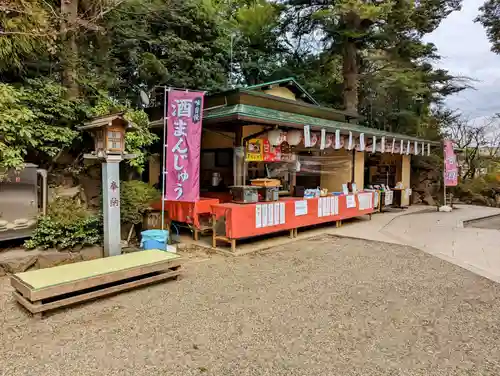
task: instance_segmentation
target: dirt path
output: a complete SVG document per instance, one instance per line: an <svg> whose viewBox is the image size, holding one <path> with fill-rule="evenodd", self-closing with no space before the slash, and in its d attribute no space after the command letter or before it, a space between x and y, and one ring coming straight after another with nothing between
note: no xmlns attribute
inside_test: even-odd
<svg viewBox="0 0 500 376"><path fill-rule="evenodd" d="M34 321L12 302L7 278L0 278L0 375L100 375L132 375L136 376L175 375L287 375L500 375L500 287L494 283L422 252L407 247L357 240L326 237L292 243L262 254L232 259L215 256L206 262L189 265L183 279L134 291L54 313L42 321Z"/></svg>

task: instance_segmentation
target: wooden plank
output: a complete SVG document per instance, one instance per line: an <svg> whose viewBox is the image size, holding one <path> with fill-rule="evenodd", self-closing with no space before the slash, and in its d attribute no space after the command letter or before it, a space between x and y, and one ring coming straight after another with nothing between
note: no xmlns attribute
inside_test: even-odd
<svg viewBox="0 0 500 376"><path fill-rule="evenodd" d="M181 273L180 269L177 269L157 275L134 281L129 282L95 291L46 303L39 302L31 302L27 299L17 292L13 292L14 298L29 311L33 314L36 314L50 310L63 307L85 301L112 294L123 291L132 289L141 286L176 277Z"/></svg>
<svg viewBox="0 0 500 376"><path fill-rule="evenodd" d="M120 271L172 260L180 257L175 254L158 250L147 250L145 251L137 252L110 257L59 266L48 269L42 269L21 273L17 273L18 278L35 290L51 286L60 285L65 283L111 273L116 271Z"/></svg>
<svg viewBox="0 0 500 376"><path fill-rule="evenodd" d="M182 262L178 259L164 261L163 262L150 265L146 265L136 268L117 271L108 274L92 277L85 279L81 279L63 284L35 290L30 290L29 296L26 297L32 302L61 295L86 289L135 277L142 275L161 271L180 266Z"/></svg>
<svg viewBox="0 0 500 376"><path fill-rule="evenodd" d="M11 280L11 286L15 288L18 291L25 297L29 299L31 299L31 288L28 286L20 279L15 275L11 275L10 282Z"/></svg>

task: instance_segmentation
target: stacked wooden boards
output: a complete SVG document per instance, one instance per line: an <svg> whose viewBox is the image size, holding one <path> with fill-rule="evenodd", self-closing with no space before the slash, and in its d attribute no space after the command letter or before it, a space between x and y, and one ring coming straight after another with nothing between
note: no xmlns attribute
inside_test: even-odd
<svg viewBox="0 0 500 376"><path fill-rule="evenodd" d="M17 301L33 314L40 317L42 312L134 288L140 286L171 278L175 278L180 274L181 258L175 254L158 250L147 250L138 252L111 257L20 273L11 276L11 284L15 289L14 296Z"/></svg>

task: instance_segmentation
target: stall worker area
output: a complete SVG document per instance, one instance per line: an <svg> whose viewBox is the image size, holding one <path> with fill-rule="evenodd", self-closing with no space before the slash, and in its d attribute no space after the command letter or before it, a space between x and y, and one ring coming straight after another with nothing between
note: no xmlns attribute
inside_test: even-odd
<svg viewBox="0 0 500 376"><path fill-rule="evenodd" d="M212 235L212 248L230 247L231 251L236 251L237 242L263 236L282 233L296 238L299 229L330 223L340 226L345 219L371 215L391 207L405 208L411 204L410 165L412 155L429 155L434 142L400 134L391 133L358 125L359 115L320 106L292 77L282 80L205 96L199 157L199 168L195 169L199 183L199 197L195 200L175 199L171 194L152 204L152 211L145 224L149 228L165 227L171 235L184 226L192 231L195 241L207 241L199 236L203 234ZM161 185L164 172L169 185L168 147L166 152L150 159L148 173L150 185ZM153 124L161 135L162 128L167 122L162 107L149 109ZM166 130L165 146L175 144Z"/></svg>

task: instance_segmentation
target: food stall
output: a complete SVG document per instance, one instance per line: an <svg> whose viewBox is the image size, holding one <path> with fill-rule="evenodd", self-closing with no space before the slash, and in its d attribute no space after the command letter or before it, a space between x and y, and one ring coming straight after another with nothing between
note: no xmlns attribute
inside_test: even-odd
<svg viewBox="0 0 500 376"><path fill-rule="evenodd" d="M298 229L328 222L340 224L344 219L372 214L394 199L394 183L385 181L385 188L370 181L366 159L371 156L396 155L399 160L395 180L406 193L410 187L410 159L412 155L421 154L429 154L432 141L424 141L411 136L391 133L358 125L360 117L356 114L320 106L293 78L208 95L205 99L200 150L199 177L199 199L189 203L172 200L164 202L167 220L188 223L196 234L209 228L213 230L213 246L219 241L230 243L234 250L237 240L279 232L286 232L295 237ZM160 157L150 159L149 174L151 184L158 184L159 172L164 170ZM394 176L394 167L373 170L374 179L382 180L389 173ZM151 124L161 130L165 121L160 115ZM401 195L401 206L408 205L408 195ZM207 215L212 221L207 224ZM153 120L155 115L149 111Z"/></svg>
<svg viewBox="0 0 500 376"><path fill-rule="evenodd" d="M318 134L314 132L309 134L296 130L285 130L276 128L256 138L247 140L243 181L247 184L230 188L233 195L232 202L212 205L213 247L217 246L218 241L229 243L235 252L237 240L286 231L292 237L296 237L299 228L333 222L339 227L344 219L367 215L371 216L375 209L375 192L366 192L357 189L356 184L349 181L341 182L340 186L342 190L337 192L315 185L316 182L326 182L335 180L334 176L325 179L320 175L335 175L335 165L340 169L347 170L351 181L351 167L336 163L335 153L343 154L342 149L361 147L352 137L349 143L343 135L337 134L338 142L335 142L335 135L324 132ZM296 180L303 175L308 178L301 181L311 182L311 186L296 186ZM310 150L311 156L298 156L299 150ZM314 159L313 153L324 155L321 159ZM249 179L246 175L257 172ZM255 166L249 172L247 166ZM274 168L277 163L281 168ZM339 179L346 175L339 174ZM327 156L330 150L332 157Z"/></svg>

